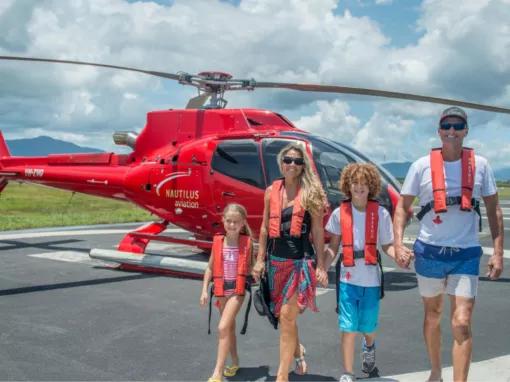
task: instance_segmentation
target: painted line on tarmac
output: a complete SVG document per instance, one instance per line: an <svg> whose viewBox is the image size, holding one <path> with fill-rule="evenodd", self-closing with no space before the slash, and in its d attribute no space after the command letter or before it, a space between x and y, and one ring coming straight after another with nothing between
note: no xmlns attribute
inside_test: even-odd
<svg viewBox="0 0 510 382"><path fill-rule="evenodd" d="M485 255L489 255L489 256L493 254L494 248L492 247L482 247L483 254ZM403 240L404 244L408 244L410 245L414 244L415 240L416 239L406 238ZM510 250L506 249L504 251L503 257L506 258L510 259Z"/></svg>
<svg viewBox="0 0 510 382"><path fill-rule="evenodd" d="M90 229L92 230L70 231L38 232L29 232L10 234L0 234L0 240L12 240L49 237L72 236L99 235L116 234L125 234L133 231L129 229ZM167 233L184 233L189 232L182 229L174 228L176 229L168 229L163 232Z"/></svg>
<svg viewBox="0 0 510 382"><path fill-rule="evenodd" d="M510 355L506 355L478 362L472 362L469 371L469 380L472 381L510 382ZM405 382L426 381L429 375L429 371L424 371L416 372L370 379L371 382ZM442 367L442 376L444 381L453 381L453 367Z"/></svg>
<svg viewBox="0 0 510 382"><path fill-rule="evenodd" d="M88 265L99 265L103 266L108 265L114 265L114 263L110 263L103 261L90 258L88 253L81 252L75 251L58 251L56 252L49 252L27 255L31 257L52 260L65 262L85 264Z"/></svg>

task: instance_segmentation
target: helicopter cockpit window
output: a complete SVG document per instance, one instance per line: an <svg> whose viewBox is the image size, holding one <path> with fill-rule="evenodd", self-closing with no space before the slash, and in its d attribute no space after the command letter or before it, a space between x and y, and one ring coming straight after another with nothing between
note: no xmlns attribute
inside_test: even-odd
<svg viewBox="0 0 510 382"><path fill-rule="evenodd" d="M322 152L319 156L319 164L322 169L323 175L325 176L326 184L328 188L338 189L338 183L342 170L349 162L348 158L344 154L337 152Z"/></svg>
<svg viewBox="0 0 510 382"><path fill-rule="evenodd" d="M342 170L347 164L355 162L355 159L346 154L345 152L314 138L310 139L313 155L321 181L325 188L325 191L329 194L336 194L340 195L340 192L338 188L338 183Z"/></svg>
<svg viewBox="0 0 510 382"><path fill-rule="evenodd" d="M213 169L223 174L243 182L259 188L264 189L265 185L260 161L257 146L254 142L247 140L232 140L230 141L223 141L219 143L213 156L211 165Z"/></svg>

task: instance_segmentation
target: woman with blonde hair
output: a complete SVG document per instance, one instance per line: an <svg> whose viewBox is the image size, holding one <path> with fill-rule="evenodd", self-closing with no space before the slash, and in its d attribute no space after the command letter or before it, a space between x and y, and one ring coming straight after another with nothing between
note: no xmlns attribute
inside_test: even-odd
<svg viewBox="0 0 510 382"><path fill-rule="evenodd" d="M322 266L324 247L323 214L327 201L318 179L312 170L304 145L292 143L282 149L277 158L281 173L283 177L276 180L265 191L263 220L260 231L258 255L252 274L255 280L259 280L265 268L266 252L269 257L268 266L268 275L271 293L271 310L279 320L280 328L280 361L276 381L287 381L289 370L293 356L296 362L295 373L302 375L306 374L308 368L304 357L306 348L299 342L297 323L297 316L307 308L318 312L315 301L317 278L322 284L328 278ZM314 251L317 255L318 262L317 273L313 268ZM313 238L313 247L310 241L310 233Z"/></svg>

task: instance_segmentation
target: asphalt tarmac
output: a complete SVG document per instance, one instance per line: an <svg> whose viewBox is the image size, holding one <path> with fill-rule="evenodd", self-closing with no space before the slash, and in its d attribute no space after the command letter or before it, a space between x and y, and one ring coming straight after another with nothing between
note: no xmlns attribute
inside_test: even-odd
<svg viewBox="0 0 510 382"><path fill-rule="evenodd" d="M0 255L2 262L0 273L0 380L207 380L214 366L217 348L215 330L219 315L213 311L213 335L207 335L207 310L199 307L201 281L118 271L106 264L88 259L90 248L113 248L132 225L80 227L71 229L0 232ZM390 260L384 259L386 296L381 304L379 333L377 341L377 364L382 381L410 381L427 379L428 363L421 335L422 308L413 271L398 270ZM474 344L471 380L510 381L510 263L509 256L510 232L505 230L506 244L505 272L497 282L481 277L473 324ZM309 374L303 377L292 373L290 379L297 381L338 381L341 371L338 331L334 289L324 289L318 297L319 313L305 312L298 320L301 342L306 345ZM278 364L278 333L252 309L247 336L237 336L242 368L233 380L274 380ZM443 361L446 380L451 366L449 323L449 304L445 304L443 322ZM182 246L157 244L150 247L152 252L181 256L186 252ZM490 236L485 231L482 235L482 246L491 247ZM360 372L360 358L356 357L357 377L367 377ZM488 257L483 256L481 266L483 274ZM192 257L207 260L202 254L194 252ZM173 233L187 238L187 233Z"/></svg>

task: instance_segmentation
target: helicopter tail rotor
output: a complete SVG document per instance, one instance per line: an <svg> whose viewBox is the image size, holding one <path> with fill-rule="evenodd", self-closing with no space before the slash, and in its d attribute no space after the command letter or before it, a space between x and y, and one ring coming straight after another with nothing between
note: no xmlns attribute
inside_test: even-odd
<svg viewBox="0 0 510 382"><path fill-rule="evenodd" d="M3 136L2 132L0 130L0 159L3 157L10 157L11 155L9 151L8 147ZM2 168L1 163L0 161L0 169Z"/></svg>
<svg viewBox="0 0 510 382"><path fill-rule="evenodd" d="M7 185L7 179L4 177L2 177L2 171L3 167L2 160L3 157L9 157L11 156L7 145L3 136L2 132L0 130L0 193Z"/></svg>

